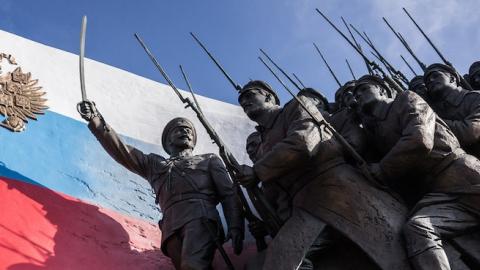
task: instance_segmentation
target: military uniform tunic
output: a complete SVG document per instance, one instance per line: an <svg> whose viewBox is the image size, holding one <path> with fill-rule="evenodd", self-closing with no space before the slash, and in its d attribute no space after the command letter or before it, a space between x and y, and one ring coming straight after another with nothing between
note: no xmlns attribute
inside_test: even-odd
<svg viewBox="0 0 480 270"><path fill-rule="evenodd" d="M401 181L413 174L418 181L417 186L412 186L411 190L421 189L423 197L412 210L412 214L405 227L405 232L408 252L416 269L448 269L445 264L449 260L437 258L446 258L442 246L442 238L451 237L480 225L478 217L480 213L480 162L474 157L465 153L461 148L458 141L445 122L438 118L433 111L421 97L410 91L401 92L390 105L383 103L372 118L363 118L364 125L373 135L376 142L376 146L383 155L379 164L385 179L390 182Z"/></svg>
<svg viewBox="0 0 480 270"><path fill-rule="evenodd" d="M480 91L469 91L461 88L460 92L451 91L451 92L444 100L436 102L430 102L433 109L448 125L458 139L461 145L468 153L480 158Z"/></svg>
<svg viewBox="0 0 480 270"><path fill-rule="evenodd" d="M353 112L346 108L341 109L333 114L327 119L339 134L340 133L345 139L360 155L365 157L367 150L367 137L364 130L360 126L355 120L355 116Z"/></svg>
<svg viewBox="0 0 480 270"><path fill-rule="evenodd" d="M405 261L405 256L401 242L401 236L400 232L406 211L402 205L397 203L387 194L370 186L358 171L346 163L343 157L343 149L328 130L318 127L306 111L302 109L296 101L291 101L273 115L265 125L257 127L263 138L257 152L257 159L253 166L255 173L264 184L273 181L286 191L292 199L292 207L304 210L344 234L359 246L384 269L409 269ZM298 230L305 229L301 223L297 225ZM291 218L283 225L289 228ZM394 257L386 255L392 253L399 254ZM306 98L300 97L304 102L308 102ZM281 237L287 239L292 235ZM378 220L373 224L372 220Z"/></svg>
<svg viewBox="0 0 480 270"><path fill-rule="evenodd" d="M232 188L232 184L221 160L214 154L207 154L184 157L177 157L165 158L156 154L145 154L134 147L124 144L113 129L106 130L98 118L94 118L89 124L89 128L108 153L119 163L132 172L141 176L149 182L156 194L156 200L162 210L163 218L159 223L162 231L162 250L166 253L166 245L171 237L178 231L184 231L182 227L196 220L207 219L221 224L219 214L215 206L221 202L229 230L236 228L243 231L243 221L240 206ZM209 235L203 228L197 228L197 231L185 230L191 234L200 233Z"/></svg>

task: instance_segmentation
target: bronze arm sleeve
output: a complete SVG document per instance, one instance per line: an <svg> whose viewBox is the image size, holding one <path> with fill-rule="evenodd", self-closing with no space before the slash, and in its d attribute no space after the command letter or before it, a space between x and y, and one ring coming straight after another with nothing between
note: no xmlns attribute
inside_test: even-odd
<svg viewBox="0 0 480 270"><path fill-rule="evenodd" d="M229 230L235 229L244 230L244 220L241 207L240 202L236 196L233 186L225 167L220 158L213 154L209 166L209 170L219 197L228 227Z"/></svg>
<svg viewBox="0 0 480 270"><path fill-rule="evenodd" d="M97 116L89 122L88 127L106 151L113 159L132 172L148 180L151 176L152 161L150 157L139 150L129 145L124 144L116 132L111 128L106 130L102 121Z"/></svg>
<svg viewBox="0 0 480 270"><path fill-rule="evenodd" d="M384 156L380 162L380 166L384 174L388 177L393 177L402 174L404 171L414 167L422 161L430 152L433 148L434 142L436 119L436 115L426 102L419 97L403 95L399 99L401 110L397 112L399 119L399 123L401 130L401 137L388 153Z"/></svg>
<svg viewBox="0 0 480 270"><path fill-rule="evenodd" d="M315 154L316 147L320 141L320 134L316 125L307 112L300 108L296 101L284 110L288 127L287 133L284 139L278 143L263 157L255 163L253 167L258 178L263 181L269 181L277 179L309 161Z"/></svg>

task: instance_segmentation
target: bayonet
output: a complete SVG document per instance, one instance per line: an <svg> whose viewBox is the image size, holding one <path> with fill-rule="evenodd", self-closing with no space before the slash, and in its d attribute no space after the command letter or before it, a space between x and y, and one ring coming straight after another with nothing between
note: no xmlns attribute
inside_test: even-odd
<svg viewBox="0 0 480 270"><path fill-rule="evenodd" d="M240 165L216 132L204 116L199 108L188 98L184 98L156 59L150 51L139 35L135 34L135 37L164 78L180 99L184 103L194 111L201 123L205 128L210 137L219 148L219 154L226 166L227 170L237 189L237 194L245 214L246 219L251 223L260 221L260 219L253 214L246 198L241 189L237 180L238 179L239 169ZM275 213L258 186L254 186L246 189L249 196L253 204L269 229L271 234L275 235L280 228L282 223L280 219ZM266 248L264 237L256 239L257 249L262 250Z"/></svg>
<svg viewBox="0 0 480 270"><path fill-rule="evenodd" d="M405 8L402 8L407 15L421 33L432 47L445 64L449 66L454 69L460 79L460 82L463 86L469 90L473 90L473 89L466 79L461 75L460 75L451 62L448 61L434 44L431 40L413 18Z"/></svg>
<svg viewBox="0 0 480 270"><path fill-rule="evenodd" d="M355 44L359 50L363 52L361 45L358 43L353 34L345 19L341 15L341 19L343 23L348 31L350 35L350 36ZM369 64L369 63L364 61L368 71L370 75L373 75L373 72Z"/></svg>
<svg viewBox="0 0 480 270"><path fill-rule="evenodd" d="M389 28L395 35L399 40L405 48L415 60L420 67L425 72L427 67L426 66L415 54L407 42L403 37L400 32L397 32L386 19L385 17L382 17L383 20Z"/></svg>
<svg viewBox="0 0 480 270"><path fill-rule="evenodd" d="M404 55L400 55L401 58L404 62L414 75L414 76L418 76L418 75L407 61L403 56Z"/></svg>
<svg viewBox="0 0 480 270"><path fill-rule="evenodd" d="M348 60L349 59L345 59L347 65L352 76L355 81L356 79L356 77Z"/></svg>
<svg viewBox="0 0 480 270"><path fill-rule="evenodd" d="M373 51L370 51L370 52L379 62L383 64L383 65L387 70L387 71L393 79L395 76L395 75L392 71L391 69L386 63L384 59Z"/></svg>
<svg viewBox="0 0 480 270"><path fill-rule="evenodd" d="M423 30L417 23L405 8L402 8L403 10L410 19L414 24L416 27L426 39L428 42L436 52L439 57L440 57L445 64L450 66L453 67L453 66L442 54Z"/></svg>
<svg viewBox="0 0 480 270"><path fill-rule="evenodd" d="M227 79L237 91L239 91L243 88L240 85L235 82L232 78L220 64L215 58L204 45L191 31L190 34L198 44L204 51L215 64L220 70Z"/></svg>
<svg viewBox="0 0 480 270"><path fill-rule="evenodd" d="M352 46L363 59L365 62L369 64L372 68L376 70L382 74L382 76L386 76L385 72L378 65L378 64L373 61L372 61L366 57L364 53L354 44L352 42L336 25L332 22L317 8L316 10L341 36L346 40L348 44Z"/></svg>
<svg viewBox="0 0 480 270"><path fill-rule="evenodd" d="M277 69L299 90L303 89L286 73L280 66L276 64L268 54L262 49L260 49L261 53L266 56L268 60L274 64Z"/></svg>
<svg viewBox="0 0 480 270"><path fill-rule="evenodd" d="M314 46L316 50L322 59L325 65L334 79L340 88L342 85L341 83L333 71L328 63L324 57L322 53L316 44L317 43L313 43Z"/></svg>
<svg viewBox="0 0 480 270"><path fill-rule="evenodd" d="M303 88L306 88L302 81L299 79L295 73L292 73L293 76L299 83Z"/></svg>
<svg viewBox="0 0 480 270"><path fill-rule="evenodd" d="M189 90L191 94L196 106L202 115L203 115L203 111L201 110L201 106L199 104L195 94L193 91L193 90L187 76L182 66L183 65L179 65L179 67L181 71L182 75Z"/></svg>
<svg viewBox="0 0 480 270"><path fill-rule="evenodd" d="M403 91L401 87L389 76L388 76L382 68L375 62L367 58L363 52L357 48L347 36L332 22L317 8L316 11L335 29L347 42L347 43L351 45L364 60L367 63L373 68L371 69L378 71L381 75L384 80L396 91L398 92L402 92Z"/></svg>
<svg viewBox="0 0 480 270"><path fill-rule="evenodd" d="M366 32L363 32L363 36L351 23L350 26L364 41L375 53L378 57L381 62L391 71L393 77L397 77L403 82L408 84L408 80L404 74L398 70L393 67L378 50L369 37Z"/></svg>

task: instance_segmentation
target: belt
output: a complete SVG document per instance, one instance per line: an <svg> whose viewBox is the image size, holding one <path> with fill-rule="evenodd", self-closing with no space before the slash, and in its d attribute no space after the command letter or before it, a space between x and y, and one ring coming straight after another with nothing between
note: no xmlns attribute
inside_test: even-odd
<svg viewBox="0 0 480 270"><path fill-rule="evenodd" d="M163 212L164 212L172 206L177 203L183 201L193 199L197 199L207 201L213 204L215 204L215 199L210 195L205 194L201 193L179 193L181 194L174 195L168 199L164 205L160 205L161 208Z"/></svg>

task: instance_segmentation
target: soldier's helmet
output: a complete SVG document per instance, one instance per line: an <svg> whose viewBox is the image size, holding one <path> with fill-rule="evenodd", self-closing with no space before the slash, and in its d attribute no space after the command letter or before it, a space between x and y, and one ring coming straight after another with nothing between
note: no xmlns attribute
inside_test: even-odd
<svg viewBox="0 0 480 270"><path fill-rule="evenodd" d="M470 66L469 71L469 76L471 77L475 75L476 73L480 72L480 61L477 61L475 62Z"/></svg>
<svg viewBox="0 0 480 270"><path fill-rule="evenodd" d="M428 78L431 74L431 73L435 71L439 71L446 72L454 76L456 80L457 85L460 85L461 79L460 81L460 76L456 71L455 69L447 65L439 63L434 63L427 67L427 68L424 75L424 81L427 82Z"/></svg>
<svg viewBox="0 0 480 270"><path fill-rule="evenodd" d="M424 84L425 84L424 79L425 78L421 75L418 75L411 79L408 85L408 89L414 91L419 85Z"/></svg>
<svg viewBox="0 0 480 270"><path fill-rule="evenodd" d="M297 96L301 96L307 93L309 93L315 96L321 100L324 103L326 111L329 111L329 102L327 98L323 94L316 90L312 88L306 87L308 88L304 88L297 93Z"/></svg>
<svg viewBox="0 0 480 270"><path fill-rule="evenodd" d="M280 106L280 101L278 97L276 92L274 91L272 87L265 82L260 80L252 80L245 84L239 92L238 100L240 101L240 97L245 93L252 90L263 90L273 95L276 104Z"/></svg>
<svg viewBox="0 0 480 270"><path fill-rule="evenodd" d="M349 91L353 91L353 90L356 85L356 81L354 80L346 82L343 86L341 86L335 93L335 102L339 104L340 104L343 102L343 97L345 93ZM345 105L346 104L341 104L343 105Z"/></svg>
<svg viewBox="0 0 480 270"><path fill-rule="evenodd" d="M170 133L172 131L177 127L186 127L190 128L193 132L193 145L195 146L197 141L197 137L196 130L192 122L186 118L181 117L177 117L169 121L166 125L162 133L162 145L165 151L169 154L171 154L169 149L167 140Z"/></svg>
<svg viewBox="0 0 480 270"><path fill-rule="evenodd" d="M353 91L355 91L360 88L359 87L360 85L369 84L373 84L377 85L381 87L385 90L388 97L391 98L393 97L393 92L390 86L380 77L376 75L364 75L356 81L355 87Z"/></svg>

